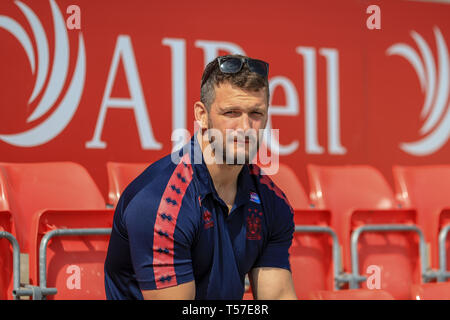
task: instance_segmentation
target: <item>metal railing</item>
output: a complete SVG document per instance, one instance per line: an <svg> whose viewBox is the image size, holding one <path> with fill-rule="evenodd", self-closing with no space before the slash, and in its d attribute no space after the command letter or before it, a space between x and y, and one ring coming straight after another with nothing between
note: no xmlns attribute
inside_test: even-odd
<svg viewBox="0 0 450 320"><path fill-rule="evenodd" d="M446 246L446 242L448 235L450 231L450 225L445 225L441 230L439 234L439 270L437 273L437 280L438 282L442 282L447 280L447 278L450 278L450 273L447 269L447 261Z"/></svg>
<svg viewBox="0 0 450 320"><path fill-rule="evenodd" d="M333 273L334 275L334 289L339 290L343 284L350 281L351 275L343 272L342 270L341 255L339 242L337 234L329 227L314 226L302 225L295 225L295 232L304 233L322 233L329 234L332 238L333 243L332 246Z"/></svg>
<svg viewBox="0 0 450 320"><path fill-rule="evenodd" d="M57 229L50 231L44 235L40 242L39 255L39 286L27 285L23 288L15 287L12 293L16 296L32 296L34 300L45 300L47 295L53 295L57 293L57 288L47 288L47 249L50 239L57 236L75 236L98 235L109 235L111 232L111 228L82 228L78 229Z"/></svg>
<svg viewBox="0 0 450 320"><path fill-rule="evenodd" d="M427 282L437 276L436 272L430 269L427 262L426 245L423 233L417 226L413 225L391 224L383 224L379 225L366 225L356 228L351 236L351 253L352 275L350 283L350 289L354 289L359 288L359 282L364 281L364 280L358 278L362 277L359 273L359 257L357 247L361 234L365 232L388 232L392 231L397 232L414 232L418 234L419 238L419 251L421 263L421 274L423 282Z"/></svg>

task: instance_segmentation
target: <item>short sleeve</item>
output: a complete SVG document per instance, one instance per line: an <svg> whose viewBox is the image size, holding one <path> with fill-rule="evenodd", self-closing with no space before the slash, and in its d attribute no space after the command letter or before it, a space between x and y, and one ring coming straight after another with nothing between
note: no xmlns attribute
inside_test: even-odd
<svg viewBox="0 0 450 320"><path fill-rule="evenodd" d="M125 222L128 234L131 258L137 281L141 290L147 290L160 289L177 285L194 280L191 255L191 244L195 231L195 226L189 217L192 213L192 209L189 203L189 199L184 199L176 215L171 210L158 210L158 204L165 200L158 197L153 197L147 193L144 198L137 196L128 206L125 213Z"/></svg>
<svg viewBox="0 0 450 320"><path fill-rule="evenodd" d="M253 267L253 268L262 267L273 267L286 269L290 271L289 250L292 243L293 235L295 228L293 217L293 211L289 204L283 201L279 201L273 210L272 216L272 220L269 225L268 239L265 247Z"/></svg>

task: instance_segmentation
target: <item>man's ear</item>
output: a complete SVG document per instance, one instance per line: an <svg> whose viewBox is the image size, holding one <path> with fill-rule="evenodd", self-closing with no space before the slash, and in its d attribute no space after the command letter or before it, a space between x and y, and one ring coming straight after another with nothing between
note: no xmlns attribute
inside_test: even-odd
<svg viewBox="0 0 450 320"><path fill-rule="evenodd" d="M208 111L206 107L201 101L197 101L194 105L194 113L195 119L198 123L202 131L208 129Z"/></svg>

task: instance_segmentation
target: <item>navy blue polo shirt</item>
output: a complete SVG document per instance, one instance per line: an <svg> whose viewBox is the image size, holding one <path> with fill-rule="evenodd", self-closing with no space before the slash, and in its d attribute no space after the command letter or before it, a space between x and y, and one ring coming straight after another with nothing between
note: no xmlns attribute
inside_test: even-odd
<svg viewBox="0 0 450 320"><path fill-rule="evenodd" d="M294 231L293 212L283 192L255 165L244 165L238 177L236 199L231 211L218 195L202 155L197 139L195 134L190 142L178 152L163 158L151 165L126 188L117 204L105 265L105 290L108 299L143 299L141 290L161 289L195 280L196 299L243 299L245 274L256 267L275 267L290 270L289 251Z"/></svg>

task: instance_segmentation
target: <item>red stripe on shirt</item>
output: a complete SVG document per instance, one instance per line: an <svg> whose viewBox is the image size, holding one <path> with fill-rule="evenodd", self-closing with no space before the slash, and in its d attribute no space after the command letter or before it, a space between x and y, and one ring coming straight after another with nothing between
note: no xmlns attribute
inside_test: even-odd
<svg viewBox="0 0 450 320"><path fill-rule="evenodd" d="M157 289L177 285L174 263L174 233L182 201L188 187L192 179L192 167L190 164L189 154L185 154L175 169L166 187L160 202L155 222L153 238L153 267L156 284Z"/></svg>
<svg viewBox="0 0 450 320"><path fill-rule="evenodd" d="M290 204L282 190L278 188L278 186L274 184L272 180L266 175L261 173L262 170L258 166L255 165L251 166L250 171L251 174L259 177L259 181L260 183L265 185L272 191L280 198L284 200L284 201L288 206L290 209L292 213L294 211L293 210Z"/></svg>

